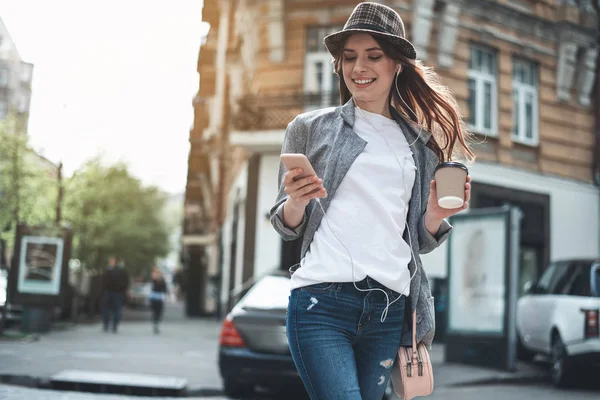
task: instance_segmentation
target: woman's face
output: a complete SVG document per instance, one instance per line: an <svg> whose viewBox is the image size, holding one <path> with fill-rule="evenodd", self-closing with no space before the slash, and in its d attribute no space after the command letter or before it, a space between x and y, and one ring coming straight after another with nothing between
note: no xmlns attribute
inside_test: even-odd
<svg viewBox="0 0 600 400"><path fill-rule="evenodd" d="M357 33L349 37L344 47L342 62L343 77L347 87L359 106L369 111L388 114L387 103L390 90L399 64L387 56L373 37L365 33Z"/></svg>

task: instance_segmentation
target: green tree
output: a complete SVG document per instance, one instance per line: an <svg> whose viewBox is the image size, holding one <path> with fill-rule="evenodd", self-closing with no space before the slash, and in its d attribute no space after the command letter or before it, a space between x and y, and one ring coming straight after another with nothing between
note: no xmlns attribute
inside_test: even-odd
<svg viewBox="0 0 600 400"><path fill-rule="evenodd" d="M121 163L105 167L99 157L89 161L75 174L65 182L64 213L65 220L70 222L74 232L73 256L81 260L87 269L100 270L107 264L109 256L113 255L124 261L126 267L133 276L147 272L158 257L165 256L169 250L169 228L163 217L166 195L154 187L146 187L129 173L127 166Z"/></svg>
<svg viewBox="0 0 600 400"><path fill-rule="evenodd" d="M9 114L6 119L0 120L0 220L0 233L7 242L10 249L13 245L16 223L20 222L32 225L45 225L54 223L56 206L57 191L56 166L36 153L29 144L29 139L22 126L20 116L13 114Z"/></svg>

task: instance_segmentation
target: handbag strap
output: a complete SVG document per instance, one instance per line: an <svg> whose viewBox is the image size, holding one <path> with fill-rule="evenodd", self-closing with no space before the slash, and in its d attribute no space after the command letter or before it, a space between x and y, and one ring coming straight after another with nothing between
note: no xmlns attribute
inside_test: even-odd
<svg viewBox="0 0 600 400"><path fill-rule="evenodd" d="M416 354L417 352L416 332L416 323L417 319L416 308L414 312L413 311L412 322L412 346L413 354Z"/></svg>

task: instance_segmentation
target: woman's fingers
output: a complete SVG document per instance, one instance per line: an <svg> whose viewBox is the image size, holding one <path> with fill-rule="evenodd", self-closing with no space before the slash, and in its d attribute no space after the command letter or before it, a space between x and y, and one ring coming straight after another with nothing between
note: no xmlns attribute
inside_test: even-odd
<svg viewBox="0 0 600 400"><path fill-rule="evenodd" d="M303 169L297 168L293 170L287 171L284 177L283 184L285 188L285 192L292 198L299 201L308 201L314 198L323 198L327 197L327 192L323 185L323 181L314 175L300 178Z"/></svg>
<svg viewBox="0 0 600 400"><path fill-rule="evenodd" d="M323 182L315 177L313 178L303 178L295 182L289 183L287 185L284 181L285 191L290 196L296 197L300 196L304 194L309 190L315 190Z"/></svg>
<svg viewBox="0 0 600 400"><path fill-rule="evenodd" d="M327 197L326 189L321 186L321 187L317 186L317 187L311 190L308 190L306 194L301 195L300 199L303 200L309 200L315 198L323 198Z"/></svg>
<svg viewBox="0 0 600 400"><path fill-rule="evenodd" d="M298 189L294 192L294 197L301 197L323 189L322 185L322 181L319 180L319 181L306 185Z"/></svg>
<svg viewBox="0 0 600 400"><path fill-rule="evenodd" d="M285 173L284 178L284 185L287 186L291 183L298 177L299 177L302 172L302 168L295 168L297 169L290 170Z"/></svg>

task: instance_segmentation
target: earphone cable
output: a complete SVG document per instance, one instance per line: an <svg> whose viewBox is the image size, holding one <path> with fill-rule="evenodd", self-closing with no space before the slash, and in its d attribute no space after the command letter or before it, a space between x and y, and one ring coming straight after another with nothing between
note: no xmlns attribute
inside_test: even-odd
<svg viewBox="0 0 600 400"><path fill-rule="evenodd" d="M408 282L397 298L391 301L386 291L380 288L360 289L356 284L354 272L354 262L351 253L344 243L339 238L330 225L326 217L326 213L318 197L316 200L323 213L323 217L329 229L333 234L336 239L343 247L350 258L352 274L352 281L356 290L363 292L381 291L386 298L386 306L382 313L380 321L383 323L387 317L390 306L397 301L402 298L403 294L402 294L411 283L417 271L416 267ZM404 167L400 161L397 155L387 140L370 121L367 116L359 106L354 102L356 107L365 121L377 132L384 141L394 156L402 172L403 183L405 191L407 190L404 173L405 173ZM409 243L408 243L412 259L416 264L416 258L412 246L412 240L409 227L405 219L405 228L408 234ZM414 112L406 103L400 94L396 83L396 89L400 97L408 109L416 116ZM422 134L420 129L417 139L411 144L408 145L413 146ZM401 234L401 239L403 239Z"/></svg>

